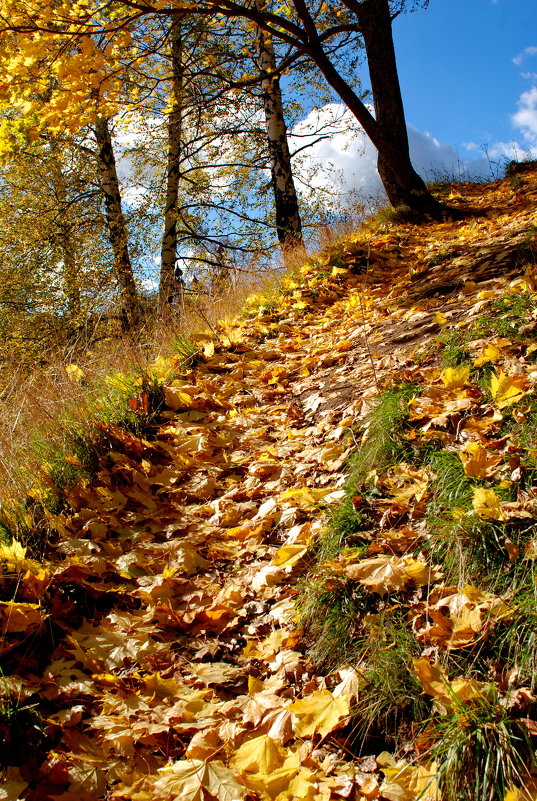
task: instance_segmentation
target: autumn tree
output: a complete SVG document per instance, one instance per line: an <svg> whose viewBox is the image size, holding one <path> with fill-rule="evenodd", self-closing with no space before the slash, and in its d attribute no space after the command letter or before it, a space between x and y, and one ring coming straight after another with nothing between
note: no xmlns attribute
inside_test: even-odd
<svg viewBox="0 0 537 801"><path fill-rule="evenodd" d="M284 260L288 260L290 256L306 256L297 194L294 180L288 141L281 87L276 58L271 36L259 25L256 32L257 62L260 75L260 82L269 151L276 220L276 229ZM262 13L266 5L264 0L255 0L255 8Z"/></svg>
<svg viewBox="0 0 537 801"><path fill-rule="evenodd" d="M85 337L89 320L106 311L113 295L113 277L108 267L109 253L106 243L106 225L101 209L100 191L95 179L94 165L80 148L67 137L59 138L45 137L18 151L17 159L0 166L0 321L0 358L14 358L20 362L32 361L48 347Z"/></svg>
<svg viewBox="0 0 537 801"><path fill-rule="evenodd" d="M52 8L37 1L23 10L7 2L2 37L4 45L3 68L8 79L1 90L10 107L2 142L35 136L35 132L93 128L117 281L125 317L131 327L140 319L140 302L134 279L110 126L112 119L122 115L161 119L167 132L159 299L161 310L174 301L179 288L173 274L178 257L199 259L218 268L233 261L229 254L250 250L261 220L251 217L252 175L262 176L268 146L278 239L285 252L297 247L303 252L301 224L287 138L280 78L286 71L315 66L331 89L342 99L379 150L379 171L392 204L404 204L418 212L438 215L443 211L412 167L391 32L392 21L405 5L384 0L343 0L331 3L299 0L278 6L265 0L207 0L194 4L176 0L169 6L127 0L115 4L113 12L89 9L84 3L71 5L60 1ZM364 47L367 54L375 107L374 116L344 62L359 57ZM254 119L258 102L265 117L265 148L258 147L259 124L245 125L250 102ZM255 59L254 75L240 75L244 59ZM154 161L163 165L162 150Z"/></svg>
<svg viewBox="0 0 537 801"><path fill-rule="evenodd" d="M166 173L166 190L164 214L164 230L162 239L159 290L159 308L162 314L171 304L179 302L182 286L176 273L177 244L178 201L180 187L184 118L185 82L184 78L182 21L180 16L170 20L169 30L171 78L171 107L168 117L168 139Z"/></svg>
<svg viewBox="0 0 537 801"><path fill-rule="evenodd" d="M446 210L430 193L411 163L405 117L397 70L391 23L405 8L405 0L341 0L331 3L320 0L292 0L275 9L273 3L262 6L256 2L229 0L204 0L199 3L179 2L172 13L181 13L180 9L208 17L243 18L250 21L255 30L262 29L268 35L285 43L298 55L305 56L315 64L328 84L352 112L378 151L379 172L389 200L394 205L405 205L419 214L439 216ZM353 35L359 33L365 46L376 114L370 111L360 94L344 76L334 56L347 46ZM136 0L126 0L121 4L126 20L131 15L153 15L158 12L151 4ZM427 5L427 0L423 0L421 5Z"/></svg>
<svg viewBox="0 0 537 801"><path fill-rule="evenodd" d="M240 143L241 154L228 159L228 165L217 162L218 182L222 186L222 169L239 167L243 177L264 169L262 152L256 143L245 158L245 119L229 126L227 109L243 104L247 84L251 91L257 83L264 114L274 197L276 231L284 251L304 250L297 196L291 168L279 74L293 59L276 60L272 36L260 26L254 26L253 51L256 55L256 74L245 83L235 80L234 70L248 52L248 19L242 27L236 49L223 48L221 30L217 47L219 27L203 14L201 28L211 44L204 41L200 60L200 37L195 37L196 48L188 45L189 31L185 31L184 19L200 18L176 2L162 14L139 14L137 20L121 20L116 9L114 18L90 16L89 25L79 24L76 34L71 27L81 10L76 6L68 9L59 4L54 10L53 23L39 16L39 6L18 18L14 9L11 17L17 24L16 44L25 56L22 71L20 59L7 46L6 69L11 73L10 96L28 117L37 116L39 125L74 125L90 122L99 136L98 150L117 274L127 318L137 318L134 284L129 275L129 260L117 182L114 178L112 139L107 134L105 121L129 104L135 111L140 108L140 94L149 99L144 112L151 114L154 103L150 96L167 82L169 98L166 191L161 263L160 306L172 299L177 286L172 274L177 257L179 219L183 234L201 244L208 236L191 228L192 211L198 204L200 182L194 187L190 178L200 167L200 158L192 165L193 148L199 155L200 147L186 147L186 139L192 140L192 123L188 136L186 118L198 115L196 134L210 143L235 136L234 144ZM179 177L193 192L183 215L179 209ZM250 212L238 208L229 203L226 213L248 228ZM226 231L211 238L209 252L214 254L214 242L228 250L233 239ZM222 203L204 203L200 204L218 216L224 211ZM147 33L154 21L156 47L146 48ZM224 119L224 124L206 125L210 117ZM167 76L157 65L168 61ZM216 61L218 69L206 68ZM230 98L229 89L232 85L235 94Z"/></svg>
<svg viewBox="0 0 537 801"><path fill-rule="evenodd" d="M220 13L227 16L240 15L249 19L269 34L288 44L296 53L305 55L316 65L329 85L354 115L378 151L378 163L379 173L390 203L395 206L404 204L417 213L439 216L445 209L430 193L411 163L405 117L397 70L391 23L405 8L405 0L342 0L333 3L292 0L281 10L228 0L207 1L198 5L198 13ZM375 109L374 116L360 95L343 74L333 55L348 45L347 36L360 33L365 47ZM143 4L129 4L141 9ZM427 5L428 0L420 4Z"/></svg>
<svg viewBox="0 0 537 801"><path fill-rule="evenodd" d="M113 252L115 274L119 290L119 296L124 325L127 330L137 329L142 317L142 307L134 277L129 249L127 228L122 206L121 194L109 121L106 117L98 117L93 126L96 143L97 167L100 175L100 185L104 200L109 237Z"/></svg>

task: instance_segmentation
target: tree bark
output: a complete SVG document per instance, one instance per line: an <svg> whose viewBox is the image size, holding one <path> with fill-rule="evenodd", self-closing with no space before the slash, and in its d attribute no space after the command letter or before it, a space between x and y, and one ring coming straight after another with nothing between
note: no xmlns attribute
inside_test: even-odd
<svg viewBox="0 0 537 801"><path fill-rule="evenodd" d="M56 148L53 143L51 148L53 155L54 180L56 196L58 204L57 219L58 232L56 238L62 255L63 265L63 280L64 292L67 299L67 305L70 329L72 333L76 332L81 323L81 295L76 265L75 248L73 241L73 231L75 227L75 222L72 218L69 207L67 186L60 154L56 152Z"/></svg>
<svg viewBox="0 0 537 801"><path fill-rule="evenodd" d="M159 312L166 315L174 305L179 312L181 305L182 283L176 279L178 201L181 172L183 121L184 87L183 44L181 32L181 22L179 16L170 22L172 77L172 108L168 122L168 144L166 196L164 218L164 231L161 249L161 265L159 291Z"/></svg>
<svg viewBox="0 0 537 801"><path fill-rule="evenodd" d="M122 209L120 190L108 119L99 117L94 126L94 130L98 148L98 161L101 189L104 196L106 216L110 241L114 257L115 274L119 289L122 318L126 329L132 330L138 327L142 319L142 309L140 299L136 287L129 253L127 228Z"/></svg>
<svg viewBox="0 0 537 801"><path fill-rule="evenodd" d="M274 50L270 37L265 31L257 27L257 60L262 77L261 86L271 167L271 179L273 188L276 220L276 228L278 239L286 266L296 257L307 258L307 254L303 239L298 200L293 175L279 78L275 75L276 65ZM254 0L257 11L263 11L264 0Z"/></svg>
<svg viewBox="0 0 537 801"><path fill-rule="evenodd" d="M423 180L415 171L410 160L408 136L400 85L398 76L392 30L392 24L388 0L363 0L358 4L357 15L366 50L369 72L373 94L376 121L389 147L379 147L377 164L379 174L390 202L393 206L406 205L419 211L437 211L442 208L428 191ZM398 161L394 166L392 152Z"/></svg>
<svg viewBox="0 0 537 801"><path fill-rule="evenodd" d="M388 0L350 0L346 3L357 16L366 49L375 105L376 118L369 110L335 66L323 47L313 19L304 0L293 0L293 4L302 23L305 37L299 46L314 62L330 85L357 119L378 152L379 173L389 200L394 205L406 205L420 216L432 216L438 218L451 211L433 197L413 167L409 157L406 125L397 71L393 41L391 19Z"/></svg>

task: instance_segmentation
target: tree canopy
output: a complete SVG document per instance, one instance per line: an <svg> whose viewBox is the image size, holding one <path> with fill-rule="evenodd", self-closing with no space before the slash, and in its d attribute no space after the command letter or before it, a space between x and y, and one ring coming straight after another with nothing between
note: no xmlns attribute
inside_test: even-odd
<svg viewBox="0 0 537 801"><path fill-rule="evenodd" d="M177 262L203 264L218 271L242 261L245 255L272 251L263 231L275 230L284 255L305 251L302 229L309 210L297 193L294 171L298 164L288 143L286 116L293 105L306 111L315 93L341 100L378 150L378 170L391 204L404 205L419 215L441 216L445 209L434 199L411 164L403 105L399 86L391 28L393 20L402 12L427 3L381 0L287 0L283 2L240 0L121 0L96 6L87 0L25 3L5 0L0 18L1 68L4 79L0 86L0 155L7 165L12 155L51 137L64 144L70 137L93 164L93 184L99 187L114 266L113 274L125 320L132 329L143 315L129 240L129 214L151 220L152 250L160 227L160 310L177 303L181 287L177 280ZM130 170L148 174L147 164L152 164L150 199L122 198L121 164L116 165L114 130L119 120L125 130L146 130L135 148L123 148ZM357 67L367 59L374 109L360 84ZM267 215L266 188L272 186L273 205ZM296 82L306 88L286 98L285 93Z"/></svg>

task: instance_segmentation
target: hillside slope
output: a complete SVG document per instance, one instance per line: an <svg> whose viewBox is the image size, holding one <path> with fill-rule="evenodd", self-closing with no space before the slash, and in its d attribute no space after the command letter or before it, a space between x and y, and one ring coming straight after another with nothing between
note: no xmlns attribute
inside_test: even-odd
<svg viewBox="0 0 537 801"><path fill-rule="evenodd" d="M535 799L537 788L531 777L537 714L533 701L535 622L534 578L537 452L537 343L537 173L530 166L508 179L488 185L454 185L444 189L449 203L474 209L463 221L422 225L373 222L313 259L275 294L250 299L245 316L223 327L218 338L201 337L198 362L164 384L157 422L134 430L102 423L92 442L93 478L66 489L56 511L42 511L53 532L44 561L32 559L31 543L2 544L2 728L5 799L88 801L96 799L306 799ZM145 420L150 399L143 391L130 405Z"/></svg>

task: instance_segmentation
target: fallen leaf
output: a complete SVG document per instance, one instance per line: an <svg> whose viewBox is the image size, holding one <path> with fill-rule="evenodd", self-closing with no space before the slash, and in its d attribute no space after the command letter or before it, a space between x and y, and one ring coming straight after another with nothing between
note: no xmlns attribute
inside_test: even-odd
<svg viewBox="0 0 537 801"><path fill-rule="evenodd" d="M502 510L499 499L494 490L481 487L473 487L474 496L473 501L473 507L479 516L490 519L500 521L504 521L508 519L508 515Z"/></svg>
<svg viewBox="0 0 537 801"><path fill-rule="evenodd" d="M455 368L445 368L440 375L440 379L447 389L460 389L468 382L470 375L470 366L462 366Z"/></svg>
<svg viewBox="0 0 537 801"><path fill-rule="evenodd" d="M298 719L294 729L298 737L310 736L317 732L323 737L338 727L349 714L349 702L342 696L336 697L327 690L319 690L304 698L291 704L288 708Z"/></svg>
<svg viewBox="0 0 537 801"><path fill-rule="evenodd" d="M500 409L517 402L526 394L527 380L525 376L517 374L509 376L500 370L497 374L492 374L491 381L490 391L496 406Z"/></svg>
<svg viewBox="0 0 537 801"><path fill-rule="evenodd" d="M459 455L463 463L465 475L472 478L485 478L491 471L495 467L500 463L501 457L500 453L488 451L480 442L471 442L466 445L464 451L459 451Z"/></svg>
<svg viewBox="0 0 537 801"><path fill-rule="evenodd" d="M274 770L279 768L283 765L285 758L285 750L277 742L267 735L262 735L247 741L240 746L233 756L233 765L239 772L270 773Z"/></svg>

